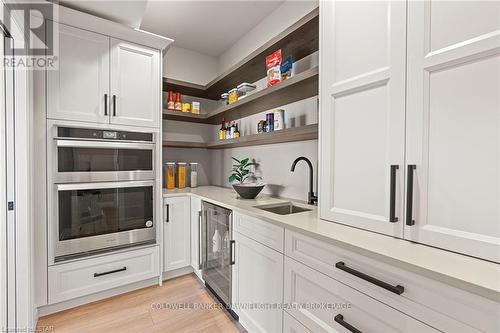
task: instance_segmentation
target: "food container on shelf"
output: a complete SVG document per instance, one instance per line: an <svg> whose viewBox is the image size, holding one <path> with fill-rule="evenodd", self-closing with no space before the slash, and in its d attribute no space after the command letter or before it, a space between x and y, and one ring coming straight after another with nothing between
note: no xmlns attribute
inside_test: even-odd
<svg viewBox="0 0 500 333"><path fill-rule="evenodd" d="M228 93L224 93L222 94L221 95L221 100L224 105L227 105L228 103L228 99L229 95Z"/></svg>
<svg viewBox="0 0 500 333"><path fill-rule="evenodd" d="M189 103L182 103L182 112L187 113L191 112L191 104Z"/></svg>
<svg viewBox="0 0 500 333"><path fill-rule="evenodd" d="M193 162L189 164L190 166L190 187L193 188L197 187L198 185L197 179L198 175L198 163Z"/></svg>
<svg viewBox="0 0 500 333"><path fill-rule="evenodd" d="M165 163L165 187L168 189L174 189L175 187L175 163L173 162L169 162Z"/></svg>
<svg viewBox="0 0 500 333"><path fill-rule="evenodd" d="M191 105L191 112L194 114L199 114L200 112L200 103L201 102L193 101Z"/></svg>
<svg viewBox="0 0 500 333"><path fill-rule="evenodd" d="M282 109L276 109L274 112L274 130L282 130L285 128L284 115L284 110Z"/></svg>
<svg viewBox="0 0 500 333"><path fill-rule="evenodd" d="M177 187L180 189L182 189L186 187L187 164L188 163L183 162L179 162L178 164L177 162Z"/></svg>
<svg viewBox="0 0 500 333"><path fill-rule="evenodd" d="M228 104L232 104L238 101L239 96L238 89L236 88L232 89L231 89L228 94L229 94L228 99Z"/></svg>
<svg viewBox="0 0 500 333"><path fill-rule="evenodd" d="M239 85L238 84L237 88L239 95L239 99L241 99L246 97L251 94L249 94L249 93L255 90L257 86L253 84L247 83L243 83Z"/></svg>

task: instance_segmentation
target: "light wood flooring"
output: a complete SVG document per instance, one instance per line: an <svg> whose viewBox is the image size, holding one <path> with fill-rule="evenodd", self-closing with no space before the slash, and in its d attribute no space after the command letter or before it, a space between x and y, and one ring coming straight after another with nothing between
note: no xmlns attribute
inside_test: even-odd
<svg viewBox="0 0 500 333"><path fill-rule="evenodd" d="M39 319L38 324L39 331L68 332L86 332L187 332L230 333L245 332L241 325L232 318L223 310L216 307L201 309L179 309L165 308L162 304L218 304L216 300L198 279L192 274L166 281L161 286L154 286L138 290L43 317ZM164 308L154 308L158 303Z"/></svg>

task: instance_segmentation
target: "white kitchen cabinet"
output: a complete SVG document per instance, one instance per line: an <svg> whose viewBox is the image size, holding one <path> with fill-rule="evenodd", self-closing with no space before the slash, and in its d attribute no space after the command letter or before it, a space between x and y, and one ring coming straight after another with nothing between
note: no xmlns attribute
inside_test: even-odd
<svg viewBox="0 0 500 333"><path fill-rule="evenodd" d="M439 332L433 328L382 303L352 288L326 276L286 256L285 263L285 303L296 305L287 311L300 322L314 332L330 332L334 331L341 332L358 332L347 328L347 324L362 332L406 332L410 333L417 332Z"/></svg>
<svg viewBox="0 0 500 333"><path fill-rule="evenodd" d="M500 303L494 301L413 272L333 244L316 239L297 232L286 230L285 237L285 255L318 271L401 312L443 332L465 333L480 332L495 332L500 331L500 324L498 317L500 310ZM382 282L382 284L375 282L372 278Z"/></svg>
<svg viewBox="0 0 500 333"><path fill-rule="evenodd" d="M409 1L408 6L408 41L407 164L416 168L412 171L414 179L413 188L408 189L412 197L412 211L408 211L404 234L410 240L494 261L500 262L500 99L500 1L477 1L473 2L453 1Z"/></svg>
<svg viewBox="0 0 500 333"><path fill-rule="evenodd" d="M59 24L59 52L57 65L60 67L56 70L47 70L47 108L48 118L56 119L148 127L159 127L161 111L161 90L160 51L150 48L62 24Z"/></svg>
<svg viewBox="0 0 500 333"><path fill-rule="evenodd" d="M313 333L292 316L285 311L284 313L283 324L283 332L286 333Z"/></svg>
<svg viewBox="0 0 500 333"><path fill-rule="evenodd" d="M161 77L159 76L160 70L160 51L146 47L116 39L111 38L111 96L112 100L111 123L115 124L150 127L158 127L159 123L161 106Z"/></svg>
<svg viewBox="0 0 500 333"><path fill-rule="evenodd" d="M236 305L235 311L238 315L241 323L249 332L266 332L273 333L282 331L282 316L283 312L281 309L257 308L249 309L250 304L264 305L281 304L283 301L283 254L276 251L249 238L235 231L233 235L235 242L234 259L232 283L232 294L233 304Z"/></svg>
<svg viewBox="0 0 500 333"><path fill-rule="evenodd" d="M500 190L500 100L498 96L500 89L500 3L493 1L466 2L462 1L382 1L370 2L326 1L320 3L321 20L320 131L321 163L320 216L324 219L382 233L500 263Z"/></svg>
<svg viewBox="0 0 500 333"><path fill-rule="evenodd" d="M190 251L190 243L191 239L190 230L190 198L185 196L165 198L163 202L163 216L164 220L163 229L164 234L163 239L163 271L169 271L190 266L191 262Z"/></svg>
<svg viewBox="0 0 500 333"><path fill-rule="evenodd" d="M191 259L191 265L196 275L202 280L202 276L200 268L200 235L201 225L200 227L201 219L201 199L195 197L191 197Z"/></svg>
<svg viewBox="0 0 500 333"><path fill-rule="evenodd" d="M321 159L320 212L321 218L402 238L404 162L405 80L405 34L406 4L400 1L378 1L370 2L348 1L322 1L320 5L321 24L320 31L320 87L320 150ZM391 183L391 171L395 175ZM394 200L391 208L391 193Z"/></svg>
<svg viewBox="0 0 500 333"><path fill-rule="evenodd" d="M48 267L48 300L50 304L72 299L132 283L156 277L160 274L159 269L159 246L153 246L147 248L137 249L88 259L78 260L72 262L53 265Z"/></svg>
<svg viewBox="0 0 500 333"><path fill-rule="evenodd" d="M109 45L109 38L103 35L61 24L59 24L59 52L57 65L60 67L56 70L47 70L47 113L49 118L58 119L83 121L99 123L107 123L109 118L109 72L110 68ZM108 99L106 104L106 94Z"/></svg>

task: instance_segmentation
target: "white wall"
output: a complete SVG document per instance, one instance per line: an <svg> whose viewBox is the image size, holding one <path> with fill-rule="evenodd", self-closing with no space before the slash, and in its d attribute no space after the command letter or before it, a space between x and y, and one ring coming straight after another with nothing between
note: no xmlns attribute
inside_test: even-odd
<svg viewBox="0 0 500 333"><path fill-rule="evenodd" d="M232 46L217 57L214 57L194 51L172 45L163 58L163 75L166 77L183 81L204 85L208 83L235 64L243 59L255 50L306 15L318 6L318 0L297 1L293 0L288 0L272 12L242 37Z"/></svg>
<svg viewBox="0 0 500 333"><path fill-rule="evenodd" d="M163 76L169 78L202 85L205 85L218 75L217 70L217 58L194 51L178 47L172 45L163 57Z"/></svg>
<svg viewBox="0 0 500 333"><path fill-rule="evenodd" d="M302 1L296 1L288 0L272 12L257 25L240 39L234 45L219 56L217 68L218 74L222 73L244 58L252 52L289 27L318 6L318 0Z"/></svg>
<svg viewBox="0 0 500 333"><path fill-rule="evenodd" d="M307 200L307 194L309 186L309 170L306 164L301 165L297 165L295 172L290 171L291 166L296 157L303 156L309 158L313 164L314 170L315 192L316 190L317 177L318 143L317 139L308 141L296 142L259 146L234 148L233 149L215 150L212 154L212 170L211 181L213 185L229 187L231 186L228 180L229 173L232 165L231 156L240 159L248 157L260 164L255 173L267 184L263 192L277 196L299 200Z"/></svg>

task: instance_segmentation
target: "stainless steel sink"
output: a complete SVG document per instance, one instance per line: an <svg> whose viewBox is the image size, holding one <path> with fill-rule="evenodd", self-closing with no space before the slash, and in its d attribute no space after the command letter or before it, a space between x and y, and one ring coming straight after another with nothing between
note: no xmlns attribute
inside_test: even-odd
<svg viewBox="0 0 500 333"><path fill-rule="evenodd" d="M268 205L256 206L254 207L256 208L267 211L277 214L282 215L286 215L298 213L302 212L311 211L311 209L296 206L291 202L287 202L283 203L273 204Z"/></svg>

